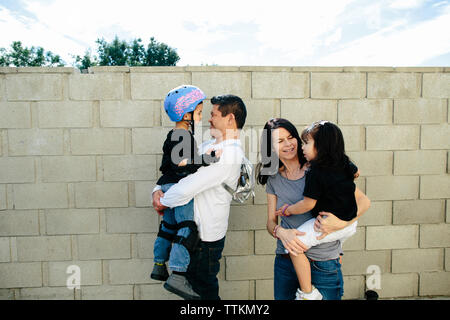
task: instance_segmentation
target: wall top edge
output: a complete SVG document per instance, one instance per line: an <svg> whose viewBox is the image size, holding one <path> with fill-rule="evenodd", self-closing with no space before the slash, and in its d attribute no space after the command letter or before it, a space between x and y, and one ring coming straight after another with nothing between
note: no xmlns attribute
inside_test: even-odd
<svg viewBox="0 0 450 320"><path fill-rule="evenodd" d="M83 70L81 74L90 73L88 74L103 73L148 73L187 72L273 72L423 72L425 73L450 72L450 67L446 66L438 67L399 67L377 66L291 66L150 66L135 67L121 66L98 66L96 67L91 67L87 70ZM81 72L78 68L70 67L0 67L0 74L31 73L40 73L77 74Z"/></svg>

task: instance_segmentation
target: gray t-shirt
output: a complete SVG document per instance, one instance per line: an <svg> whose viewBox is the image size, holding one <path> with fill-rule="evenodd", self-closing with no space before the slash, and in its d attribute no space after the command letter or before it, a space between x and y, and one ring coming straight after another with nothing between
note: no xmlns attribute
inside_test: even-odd
<svg viewBox="0 0 450 320"><path fill-rule="evenodd" d="M290 180L277 173L277 174L269 177L266 186L266 193L277 195L277 201L276 208L278 209L285 204L294 204L303 199L303 193L305 185L305 176L297 180ZM312 247L307 251L305 253L308 258L318 261L324 261L338 258L342 251L341 242L338 240L330 243L325 243ZM313 217L310 211L307 213L281 217L281 227L288 229L296 229L305 222ZM276 254L285 254L286 252L281 240L277 240Z"/></svg>

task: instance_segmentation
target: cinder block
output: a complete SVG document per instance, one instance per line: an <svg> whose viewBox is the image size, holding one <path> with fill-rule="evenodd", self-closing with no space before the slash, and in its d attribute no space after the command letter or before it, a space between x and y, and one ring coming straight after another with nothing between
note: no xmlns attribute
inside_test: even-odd
<svg viewBox="0 0 450 320"><path fill-rule="evenodd" d="M17 298L19 300L74 300L75 297L73 288L71 290L64 286L65 287L52 287L30 288L21 288Z"/></svg>
<svg viewBox="0 0 450 320"><path fill-rule="evenodd" d="M121 100L123 96L123 74L119 73L101 73L99 74L74 74L69 76L69 96L71 100Z"/></svg>
<svg viewBox="0 0 450 320"><path fill-rule="evenodd" d="M184 84L190 84L190 80L187 73L176 72L170 73L130 73L131 87L131 96L133 100L163 100L169 91L174 88ZM206 93L205 89L200 85L199 87Z"/></svg>
<svg viewBox="0 0 450 320"><path fill-rule="evenodd" d="M46 233L49 235L61 235L68 234L66 235L81 234L94 234L99 232L99 216L98 209L57 209L53 210L45 210Z"/></svg>
<svg viewBox="0 0 450 320"><path fill-rule="evenodd" d="M366 232L366 249L369 250L396 249L418 248L419 236L419 225L402 225L400 226L368 226Z"/></svg>
<svg viewBox="0 0 450 320"><path fill-rule="evenodd" d="M371 205L369 209L358 219L358 226L381 225L388 225L392 223L392 201L371 201Z"/></svg>
<svg viewBox="0 0 450 320"><path fill-rule="evenodd" d="M230 213L228 230L233 231L237 231L258 230L262 230L266 229L267 215L267 210L266 206L262 205L250 205L248 206L231 206Z"/></svg>
<svg viewBox="0 0 450 320"><path fill-rule="evenodd" d="M96 160L94 156L55 156L51 157L41 157L41 164L42 168L41 175L42 182L73 182L92 181L96 181Z"/></svg>
<svg viewBox="0 0 450 320"><path fill-rule="evenodd" d="M0 236L20 236L39 235L39 225L38 210L28 210L24 211L18 210L7 210L0 213Z"/></svg>
<svg viewBox="0 0 450 320"><path fill-rule="evenodd" d="M443 200L410 200L408 201L394 201L393 208L393 224L410 224L433 223L437 223L444 222L444 208L445 204Z"/></svg>
<svg viewBox="0 0 450 320"><path fill-rule="evenodd" d="M4 210L7 209L7 199L6 195L7 193L6 189L6 185L0 185L0 210Z"/></svg>
<svg viewBox="0 0 450 320"><path fill-rule="evenodd" d="M424 224L420 225L420 248L428 248L445 247L449 247L450 241L450 224L441 223L439 224Z"/></svg>
<svg viewBox="0 0 450 320"><path fill-rule="evenodd" d="M342 271L344 276L353 275L364 275L368 273L368 268L374 265L379 267L382 273L390 271L391 261L391 254L390 250L381 250L377 251L345 251L342 261Z"/></svg>
<svg viewBox="0 0 450 320"><path fill-rule="evenodd" d="M7 74L6 79L7 99L11 101L50 100L62 100L63 96L63 79L62 75L58 74Z"/></svg>
<svg viewBox="0 0 450 320"><path fill-rule="evenodd" d="M84 182L75 184L75 202L77 208L99 208L122 207L128 207L128 182Z"/></svg>
<svg viewBox="0 0 450 320"><path fill-rule="evenodd" d="M36 287L42 287L42 277L41 262L33 262L31 263L0 263L0 274L2 275L0 278L0 288L13 288Z"/></svg>
<svg viewBox="0 0 450 320"><path fill-rule="evenodd" d="M444 150L417 150L413 151L398 151L394 153L394 175L414 175L437 174L444 174L446 171L446 164L447 152Z"/></svg>
<svg viewBox="0 0 450 320"><path fill-rule="evenodd" d="M420 274L419 292L420 296L432 296L436 295L441 296L450 296L450 285L449 287L450 279L450 272L425 272Z"/></svg>
<svg viewBox="0 0 450 320"><path fill-rule="evenodd" d="M156 181L136 181L135 184L135 195L136 207L151 207L152 205L152 191L156 184Z"/></svg>
<svg viewBox="0 0 450 320"><path fill-rule="evenodd" d="M445 248L445 254L444 252L445 260L445 269L446 271L450 271L450 248Z"/></svg>
<svg viewBox="0 0 450 320"><path fill-rule="evenodd" d="M85 286L81 287L81 299L84 300L133 300L133 285L116 285L114 286Z"/></svg>
<svg viewBox="0 0 450 320"><path fill-rule="evenodd" d="M99 235L81 235L77 236L78 246L78 256L80 260L116 259L128 259L132 256L130 251L131 245L130 235L101 234Z"/></svg>
<svg viewBox="0 0 450 320"><path fill-rule="evenodd" d="M368 73L367 98L416 98L420 97L421 89L421 75L418 73L391 73L378 72L374 73Z"/></svg>
<svg viewBox="0 0 450 320"><path fill-rule="evenodd" d="M35 180L35 174L34 159L30 157L2 157L0 160L0 183L33 183Z"/></svg>
<svg viewBox="0 0 450 320"><path fill-rule="evenodd" d="M442 124L438 125L423 125L421 135L421 149L450 149L450 124Z"/></svg>
<svg viewBox="0 0 450 320"><path fill-rule="evenodd" d="M254 232L252 231L230 231L227 233L225 245L223 252L223 256L244 255L250 255L254 253L255 241L256 243Z"/></svg>
<svg viewBox="0 0 450 320"><path fill-rule="evenodd" d="M9 130L8 132L9 156L47 155L63 155L63 131L60 129L18 129L16 130Z"/></svg>
<svg viewBox="0 0 450 320"><path fill-rule="evenodd" d="M224 300L254 300L254 292L255 288L252 281L219 281L219 296ZM230 313L233 307L228 307ZM256 288L257 293L259 288Z"/></svg>
<svg viewBox="0 0 450 320"><path fill-rule="evenodd" d="M443 249L408 249L404 250L392 250L392 273L405 273L412 272L435 271L439 271L443 269L444 263L443 264L444 253Z"/></svg>
<svg viewBox="0 0 450 320"><path fill-rule="evenodd" d="M393 158L393 152L387 151L366 151L362 152L348 152L347 154L355 165L360 169L361 176L369 176L390 175L392 174Z"/></svg>
<svg viewBox="0 0 450 320"><path fill-rule="evenodd" d="M397 126L369 126L366 128L367 140L367 150L415 150L419 148L420 130L419 126L409 125L399 125Z"/></svg>
<svg viewBox="0 0 450 320"><path fill-rule="evenodd" d="M342 299L344 300L348 300L361 299L364 297L365 285L365 280L364 276L344 276L344 295Z"/></svg>
<svg viewBox="0 0 450 320"><path fill-rule="evenodd" d="M136 128L132 130L133 154L163 154L162 148L168 133L172 128ZM150 141L154 141L154 143L149 143Z"/></svg>
<svg viewBox="0 0 450 320"><path fill-rule="evenodd" d="M146 285L137 285L138 290L139 294L139 298L142 300L182 300L182 298L176 295L171 293L163 288L161 284L150 284ZM220 287L219 285L219 289L220 291Z"/></svg>
<svg viewBox="0 0 450 320"><path fill-rule="evenodd" d="M124 208L120 209L106 209L106 224L108 233L134 233L153 232L157 232L159 226L158 219L158 215L153 213L147 208Z"/></svg>
<svg viewBox="0 0 450 320"><path fill-rule="evenodd" d="M360 98L364 98L366 95L366 73L319 73L311 72L311 98L328 99L339 99Z"/></svg>
<svg viewBox="0 0 450 320"><path fill-rule="evenodd" d="M67 273L68 266L76 266L80 268L80 280L81 286L90 285L102 285L102 261L68 261L66 262L48 262L48 284L50 287L55 286L66 286L67 280L71 273Z"/></svg>
<svg viewBox="0 0 450 320"><path fill-rule="evenodd" d="M400 99L394 101L394 123L399 124L409 124L432 123L439 123L446 122L447 110L447 101L444 99L425 99L419 98L417 99Z"/></svg>
<svg viewBox="0 0 450 320"><path fill-rule="evenodd" d="M40 128L86 128L92 126L93 118L93 102L75 101L63 101L59 102L37 102L38 114L38 122Z"/></svg>
<svg viewBox="0 0 450 320"><path fill-rule="evenodd" d="M104 181L121 181L152 180L156 179L156 158L152 155L129 155L125 156L104 156L103 159Z"/></svg>
<svg viewBox="0 0 450 320"><path fill-rule="evenodd" d="M450 175L435 175L421 176L420 183L420 199L433 199L446 198L450 198Z"/></svg>
<svg viewBox="0 0 450 320"><path fill-rule="evenodd" d="M327 120L336 123L337 119L337 100L314 100L310 99L300 100L294 99L284 100L281 100L281 116L287 119L294 124L299 125L309 125L313 122L321 120Z"/></svg>
<svg viewBox="0 0 450 320"><path fill-rule="evenodd" d="M357 230L356 234L351 237L345 241L342 245L342 247L344 251L351 250L363 250L365 249L366 229L365 227L358 227Z"/></svg>
<svg viewBox="0 0 450 320"><path fill-rule="evenodd" d="M137 248L133 248L132 250L137 250L137 257L141 259L149 258L153 258L154 256L153 251L154 245L157 235L156 233L141 233L136 235L137 243L136 241Z"/></svg>
<svg viewBox="0 0 450 320"><path fill-rule="evenodd" d="M275 254L277 244L277 240L266 231L268 230L259 230L255 231L255 254L259 255L264 254Z"/></svg>
<svg viewBox="0 0 450 320"><path fill-rule="evenodd" d="M138 101L124 100L122 101L100 101L100 122L102 127L151 127L156 125L154 117L156 113L155 111L159 110L160 102L156 101Z"/></svg>
<svg viewBox="0 0 450 320"><path fill-rule="evenodd" d="M430 73L423 75L423 96L429 98L427 97L438 98L450 98L450 73Z"/></svg>
<svg viewBox="0 0 450 320"><path fill-rule="evenodd" d="M94 128L92 129L75 129L71 130L71 144L72 154L77 155L86 155L109 154L124 154L125 150L125 133L124 129L106 129Z"/></svg>
<svg viewBox="0 0 450 320"><path fill-rule="evenodd" d="M271 278L270 280L256 280L255 283L256 294L255 299L258 300L273 300L274 298L274 282Z"/></svg>
<svg viewBox="0 0 450 320"><path fill-rule="evenodd" d="M244 103L252 97L251 93L252 89L251 85L252 81L250 72L192 72L192 84L202 89L209 100L214 96L226 94L233 94L238 96L243 99ZM253 98L258 98L257 96L253 96Z"/></svg>
<svg viewBox="0 0 450 320"><path fill-rule="evenodd" d="M379 200L403 200L418 199L419 189L419 176L376 176L372 177L366 177L366 193L369 198L374 201Z"/></svg>
<svg viewBox="0 0 450 320"><path fill-rule="evenodd" d="M69 260L72 258L71 251L71 236L49 236L47 237L41 236L39 237L18 237L16 240L18 261L24 262L33 261L56 261Z"/></svg>
<svg viewBox="0 0 450 320"><path fill-rule="evenodd" d="M14 185L14 199L15 209L35 209L68 208L68 198L67 185L62 183L46 183L44 184L18 184Z"/></svg>
<svg viewBox="0 0 450 320"><path fill-rule="evenodd" d="M366 139L365 128L361 126L339 126L342 132L344 138L346 151L360 151L365 149L365 141Z"/></svg>
<svg viewBox="0 0 450 320"><path fill-rule="evenodd" d="M0 263L6 262L10 262L11 261L10 244L10 239L6 237L1 237L0 240Z"/></svg>
<svg viewBox="0 0 450 320"><path fill-rule="evenodd" d="M309 96L309 73L279 72L252 72L252 97L257 99L260 98L304 98Z"/></svg>
<svg viewBox="0 0 450 320"><path fill-rule="evenodd" d="M280 117L280 104L279 100L248 100L244 102L246 106L247 112L247 116L245 124L247 128L251 125L264 125L269 119L273 118ZM204 117L209 119L209 114L204 113Z"/></svg>
<svg viewBox="0 0 450 320"><path fill-rule="evenodd" d="M274 255L251 255L247 256L232 256L226 257L226 280L248 280L273 279L273 275Z"/></svg>
<svg viewBox="0 0 450 320"><path fill-rule="evenodd" d="M16 129L21 128L31 128L31 117L30 102L0 102L0 128L12 128Z"/></svg>
<svg viewBox="0 0 450 320"><path fill-rule="evenodd" d="M393 104L392 100L384 99L362 99L360 100L340 100L338 103L338 116L340 125L367 125L388 124L392 124Z"/></svg>
<svg viewBox="0 0 450 320"><path fill-rule="evenodd" d="M381 289L376 291L378 292L380 298L390 298L409 297L413 297L418 295L418 273L397 274L383 273L381 276Z"/></svg>
<svg viewBox="0 0 450 320"><path fill-rule="evenodd" d="M6 98L6 86L5 81L6 83L5 76L0 74L0 100L5 100Z"/></svg>
<svg viewBox="0 0 450 320"><path fill-rule="evenodd" d="M151 279L149 276L153 267L153 261L149 259L136 259L131 260L113 260L109 262L109 268L110 284L143 284L156 283L156 281Z"/></svg>

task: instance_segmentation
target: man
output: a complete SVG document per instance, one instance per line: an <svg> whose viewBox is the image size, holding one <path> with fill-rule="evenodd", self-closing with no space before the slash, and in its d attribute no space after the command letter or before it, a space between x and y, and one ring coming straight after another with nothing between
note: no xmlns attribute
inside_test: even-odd
<svg viewBox="0 0 450 320"><path fill-rule="evenodd" d="M198 171L182 179L164 194L157 186L153 191L153 207L158 211L186 204L194 198L194 220L198 227L200 239L199 245L191 255L191 260L187 274L187 278L194 291L198 293L203 300L220 300L217 275L220 268L220 260L224 246L232 197L222 184L222 182L235 189L240 172L240 168L244 155L240 141L240 131L244 126L247 113L245 105L240 97L232 95L215 96L210 100L213 106L210 119L209 119L211 134L215 139L205 143L201 147L200 153L210 149L221 150L220 160L206 167L199 168Z"/></svg>

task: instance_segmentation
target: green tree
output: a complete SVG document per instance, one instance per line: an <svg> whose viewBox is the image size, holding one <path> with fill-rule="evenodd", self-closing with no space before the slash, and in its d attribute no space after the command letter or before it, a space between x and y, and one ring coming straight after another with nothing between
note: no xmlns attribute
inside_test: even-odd
<svg viewBox="0 0 450 320"><path fill-rule="evenodd" d="M47 67L60 66L64 66L65 62L63 61L59 55L55 55L50 51L46 51L41 47L36 47L32 46L31 48L23 47L21 41L15 41L11 44L11 48L8 50L4 48L0 48L0 66L30 67L36 67L43 66Z"/></svg>
<svg viewBox="0 0 450 320"><path fill-rule="evenodd" d="M91 51L89 48L87 51L86 49L84 56L82 57L78 55L74 56L72 54L72 56L75 60L74 67L75 67L81 70L85 70L89 68L90 67L99 65L98 59L97 56L93 56L91 55Z"/></svg>

